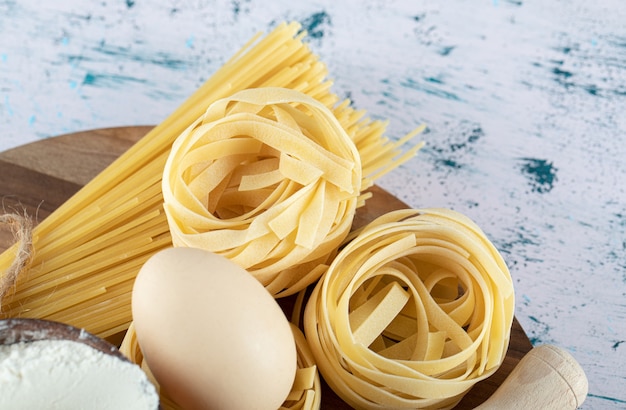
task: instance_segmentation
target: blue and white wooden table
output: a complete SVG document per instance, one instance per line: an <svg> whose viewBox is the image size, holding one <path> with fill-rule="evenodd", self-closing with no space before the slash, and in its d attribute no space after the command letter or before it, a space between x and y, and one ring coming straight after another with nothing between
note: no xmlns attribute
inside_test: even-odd
<svg viewBox="0 0 626 410"><path fill-rule="evenodd" d="M444 206L464 212L482 226L505 256L514 276L517 293L516 314L534 344L552 343L568 349L584 367L591 389L583 409L626 409L626 56L626 8L620 0L565 0L399 1L310 1L305 4L286 0L171 0L133 1L67 0L60 2L0 0L0 151L54 135L103 127L159 123L257 31L267 31L283 20L299 20L309 31L310 45L328 65L338 94L350 98L374 117L389 118L389 136L399 137L423 122L427 123L426 146L416 159L379 181L380 185L413 207Z"/></svg>

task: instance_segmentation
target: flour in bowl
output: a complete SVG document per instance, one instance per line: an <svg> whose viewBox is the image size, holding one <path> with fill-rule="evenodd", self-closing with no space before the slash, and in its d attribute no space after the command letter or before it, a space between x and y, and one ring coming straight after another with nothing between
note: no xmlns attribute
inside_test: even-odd
<svg viewBox="0 0 626 410"><path fill-rule="evenodd" d="M18 409L22 410L39 409L109 409L156 410L159 405L159 398L155 389L139 366L111 355L106 354L83 343L66 340L40 340L31 342L23 342L0 346L0 409Z"/></svg>

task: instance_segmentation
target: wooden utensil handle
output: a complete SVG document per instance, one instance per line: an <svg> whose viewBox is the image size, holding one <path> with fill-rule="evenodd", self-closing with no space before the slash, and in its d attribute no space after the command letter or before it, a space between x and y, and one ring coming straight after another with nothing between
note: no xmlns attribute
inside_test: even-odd
<svg viewBox="0 0 626 410"><path fill-rule="evenodd" d="M550 345L543 345L535 348L525 355L503 383L486 402L475 409L488 410L504 409L513 410L552 409L565 410L578 408L586 398L588 390L588 381L582 368L570 354L563 349Z"/></svg>

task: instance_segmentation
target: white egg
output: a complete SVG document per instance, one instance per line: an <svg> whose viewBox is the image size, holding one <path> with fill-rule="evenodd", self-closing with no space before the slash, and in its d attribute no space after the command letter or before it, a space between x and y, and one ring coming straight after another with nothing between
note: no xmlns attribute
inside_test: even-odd
<svg viewBox="0 0 626 410"><path fill-rule="evenodd" d="M200 249L181 247L165 249L152 256L142 267L134 283L132 303L133 319L138 341L148 366L167 395L185 409L278 409L291 390L297 366L297 357L295 343L289 323L279 305L261 284L246 271L224 257Z"/></svg>

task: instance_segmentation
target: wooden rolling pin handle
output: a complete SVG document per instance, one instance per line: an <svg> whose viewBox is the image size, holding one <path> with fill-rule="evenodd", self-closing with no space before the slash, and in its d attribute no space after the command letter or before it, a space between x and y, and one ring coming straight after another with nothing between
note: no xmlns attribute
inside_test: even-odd
<svg viewBox="0 0 626 410"><path fill-rule="evenodd" d="M560 410L576 409L581 405L587 396L588 388L588 381L582 368L567 351L552 345L542 345L533 349L523 357L504 382L485 403L475 408L481 410L494 410L498 409L517 410L551 409Z"/></svg>

